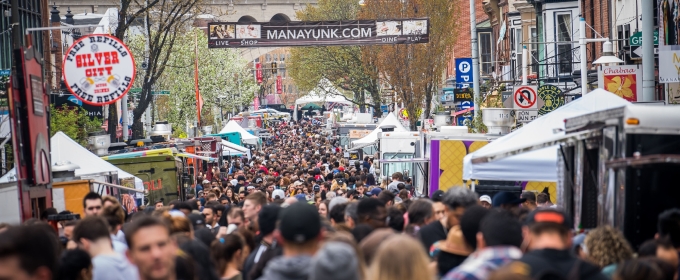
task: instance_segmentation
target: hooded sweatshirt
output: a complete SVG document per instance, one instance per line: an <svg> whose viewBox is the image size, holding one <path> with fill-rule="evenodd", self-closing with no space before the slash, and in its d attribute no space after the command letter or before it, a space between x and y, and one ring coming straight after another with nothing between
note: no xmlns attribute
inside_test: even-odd
<svg viewBox="0 0 680 280"><path fill-rule="evenodd" d="M128 280L135 280L139 279L138 269L128 261L123 255L116 253L117 254L105 255L98 255L92 259L93 271L93 280L123 279Z"/></svg>
<svg viewBox="0 0 680 280"><path fill-rule="evenodd" d="M302 256L288 257L281 256L271 260L265 268L263 276L258 279L260 280L306 280L309 278L311 271L311 266L312 256L306 255L300 255Z"/></svg>

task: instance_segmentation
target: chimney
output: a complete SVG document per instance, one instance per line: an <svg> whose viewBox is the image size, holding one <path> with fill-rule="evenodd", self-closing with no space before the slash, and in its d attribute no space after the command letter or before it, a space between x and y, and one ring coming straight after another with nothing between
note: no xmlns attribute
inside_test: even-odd
<svg viewBox="0 0 680 280"><path fill-rule="evenodd" d="M68 7L67 14L65 16L66 18L64 22L67 24L74 25L75 23L73 18L74 16L71 12L70 7Z"/></svg>

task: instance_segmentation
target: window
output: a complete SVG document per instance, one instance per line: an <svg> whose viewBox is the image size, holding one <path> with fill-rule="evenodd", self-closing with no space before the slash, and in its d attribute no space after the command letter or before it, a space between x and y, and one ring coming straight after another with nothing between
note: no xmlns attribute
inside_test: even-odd
<svg viewBox="0 0 680 280"><path fill-rule="evenodd" d="M277 54L273 54L274 60L275 61L279 61L279 55Z"/></svg>
<svg viewBox="0 0 680 280"><path fill-rule="evenodd" d="M260 58L258 58L260 57L256 58L254 62L257 63L261 62L260 61Z"/></svg>
<svg viewBox="0 0 680 280"><path fill-rule="evenodd" d="M535 74L539 73L538 72L538 64L539 66L538 57L538 50L539 46L535 44L531 44L531 53L530 51L531 57L531 72ZM531 27L530 30L530 35L531 39L530 42L535 43L539 41L536 27Z"/></svg>
<svg viewBox="0 0 680 280"><path fill-rule="evenodd" d="M490 74L492 71L493 62L492 61L492 40L491 33L487 32L479 33L480 51L480 56L481 70L483 74Z"/></svg>
<svg viewBox="0 0 680 280"><path fill-rule="evenodd" d="M571 42L573 37L572 36L572 23L570 14L556 14L556 25L557 37L556 39L557 43L556 52L558 67L558 74L563 75L567 75L572 73L573 69L573 64L572 43L559 43L562 42Z"/></svg>
<svg viewBox="0 0 680 280"><path fill-rule="evenodd" d="M522 34L523 29L519 28L513 28L511 34L512 39L511 43L511 47L514 53L514 58L511 63L512 63L512 76L517 79L521 79L522 69L523 50L522 49L523 45Z"/></svg>
<svg viewBox="0 0 680 280"><path fill-rule="evenodd" d="M271 55L270 54L266 54L266 62L270 62L271 60Z"/></svg>

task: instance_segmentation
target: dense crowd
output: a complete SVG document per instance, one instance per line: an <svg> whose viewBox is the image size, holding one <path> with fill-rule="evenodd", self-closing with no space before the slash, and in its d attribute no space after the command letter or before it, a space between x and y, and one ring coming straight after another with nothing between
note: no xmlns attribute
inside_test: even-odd
<svg viewBox="0 0 680 280"><path fill-rule="evenodd" d="M169 279L228 280L255 279L274 280L301 279L356 280L471 279L613 279L619 280L678 279L680 240L680 209L670 209L658 216L658 235L634 250L619 230L608 225L577 233L569 216L550 203L549 194L526 192L519 196L509 192L481 196L466 187L454 187L425 196L419 195L407 177L397 172L388 180L376 180L379 167L369 158L349 163L337 138L324 133L320 124L303 120L299 122L282 122L269 129L271 134L260 151L254 151L252 158L230 158L223 166L198 175L198 183L183 201L158 201L129 215L115 198L90 192L83 199L84 219L60 222L57 230L43 220L30 220L21 225L0 225L0 279L118 279L125 280Z"/></svg>

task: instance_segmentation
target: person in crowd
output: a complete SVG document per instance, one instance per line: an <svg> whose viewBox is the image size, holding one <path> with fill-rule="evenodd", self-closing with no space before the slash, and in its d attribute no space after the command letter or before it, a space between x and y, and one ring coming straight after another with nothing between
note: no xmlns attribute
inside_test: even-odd
<svg viewBox="0 0 680 280"><path fill-rule="evenodd" d="M517 197L514 193L505 191L501 191L494 195L493 200L492 206L501 208L512 212L527 200L522 198Z"/></svg>
<svg viewBox="0 0 680 280"><path fill-rule="evenodd" d="M445 211L446 207L443 202L443 199L445 192L440 190L436 190L431 196L432 201L436 220L441 220L445 215Z"/></svg>
<svg viewBox="0 0 680 280"><path fill-rule="evenodd" d="M227 224L230 225L234 225L238 228L240 228L245 227L246 223L244 222L246 221L244 212L241 208L235 207L230 209L230 210L227 214Z"/></svg>
<svg viewBox="0 0 680 280"><path fill-rule="evenodd" d="M623 262L617 269L614 273L612 280L635 280L658 279L662 279L663 273L657 264L653 262L649 261L645 259L632 259Z"/></svg>
<svg viewBox="0 0 680 280"><path fill-rule="evenodd" d="M406 222L404 216L404 212L403 212L398 208L394 206L387 208L388 223L387 221L387 223L388 227L395 231L400 233L404 231L406 226Z"/></svg>
<svg viewBox="0 0 680 280"><path fill-rule="evenodd" d="M530 211L536 210L535 209L537 208L536 195L533 191L525 191L521 194L520 198L526 200L521 205Z"/></svg>
<svg viewBox="0 0 680 280"><path fill-rule="evenodd" d="M446 206L444 216L442 219L432 222L422 227L419 231L419 238L428 252L435 242L446 239L448 230L452 227L459 224L460 219L467 208L478 203L478 198L477 194L468 188L460 187L451 187L443 196L442 203Z"/></svg>
<svg viewBox="0 0 680 280"><path fill-rule="evenodd" d="M359 219L359 223L362 224L367 225L374 229L386 227L386 221L387 215L385 206L378 200L374 198L368 198L359 200L357 210L357 215Z"/></svg>
<svg viewBox="0 0 680 280"><path fill-rule="evenodd" d="M83 207L85 216L97 216L101 210L103 206L103 202L101 196L95 192L88 192L83 199Z"/></svg>
<svg viewBox="0 0 680 280"><path fill-rule="evenodd" d="M402 280L425 279L434 279L435 272L429 266L429 261L427 256L422 249L422 245L414 238L404 235L397 235L382 242L371 262L368 274L368 279L375 280Z"/></svg>
<svg viewBox="0 0 680 280"><path fill-rule="evenodd" d="M378 194L377 199L384 203L386 207L389 207L394 206L394 200L396 196L395 194L389 191L382 191Z"/></svg>
<svg viewBox="0 0 680 280"><path fill-rule="evenodd" d="M122 255L124 255L128 248L123 239L123 242L115 236L121 231L125 218L125 214L122 207L114 205L109 205L104 208L100 214L107 222L109 226L110 232L110 239L111 239L114 251Z"/></svg>
<svg viewBox="0 0 680 280"><path fill-rule="evenodd" d="M92 259L93 273L93 280L102 279L140 279L136 268L128 262L122 254L116 252L112 246L111 235L111 231L108 224L104 218L93 216L89 216L78 222L73 231L73 239L81 249L89 253Z"/></svg>
<svg viewBox="0 0 680 280"><path fill-rule="evenodd" d="M545 208L550 207L553 205L551 201L550 202L550 198L549 194L542 192L543 193L539 193L536 198L537 203L537 207Z"/></svg>
<svg viewBox="0 0 680 280"><path fill-rule="evenodd" d="M176 243L170 238L170 230L164 222L157 218L149 216L144 216L129 223L124 230L127 243L129 248L127 252L127 256L130 262L138 267L140 280L170 280L177 279L175 268L175 258L178 247Z"/></svg>
<svg viewBox="0 0 680 280"><path fill-rule="evenodd" d="M86 251L79 249L72 249L63 252L59 262L59 271L53 279L58 280L92 280L92 264L90 255Z"/></svg>
<svg viewBox="0 0 680 280"><path fill-rule="evenodd" d="M258 214L262 207L267 204L267 199L265 194L261 192L255 192L250 194L245 198L243 206L243 210L246 220L247 226L257 226Z"/></svg>
<svg viewBox="0 0 680 280"><path fill-rule="evenodd" d="M589 231L585 238L584 242L586 250L585 251L588 260L596 264L602 269L602 273L609 278L612 278L613 274L616 269L618 264L633 258L634 253L630 245L621 232L610 226L602 226Z"/></svg>
<svg viewBox="0 0 680 280"><path fill-rule="evenodd" d="M276 228L276 223L281 209L278 205L270 204L263 207L258 215L258 220L260 232L259 233L259 244L247 257L244 264L243 270L245 273L244 279L251 279L250 274L253 269L260 261L263 254L274 246L276 246L274 232Z"/></svg>
<svg viewBox="0 0 680 280"><path fill-rule="evenodd" d="M437 275L441 277L464 262L473 251L470 245L466 243L459 225L458 225L451 228L448 233L446 240L439 241L433 244L434 250L431 251L431 257L436 258L437 268Z"/></svg>
<svg viewBox="0 0 680 280"><path fill-rule="evenodd" d="M426 199L418 199L411 204L407 211L408 219L408 224L405 229L406 233L415 237L417 237L417 234L420 228L435 221L434 208L431 201Z"/></svg>
<svg viewBox="0 0 680 280"><path fill-rule="evenodd" d="M488 195L483 195L479 197L479 201L480 205L487 209L491 209L492 205L492 200L490 196Z"/></svg>
<svg viewBox="0 0 680 280"><path fill-rule="evenodd" d="M313 258L310 265L311 270L308 280L361 280L362 268L357 252L352 246L346 243L337 241L330 241L323 245Z"/></svg>
<svg viewBox="0 0 680 280"><path fill-rule="evenodd" d="M665 239L669 240L672 245L676 250L680 252L680 209L674 208L665 211L659 214L657 222L657 228L658 232L657 235L658 239Z"/></svg>
<svg viewBox="0 0 680 280"><path fill-rule="evenodd" d="M206 225L205 226L209 229L214 229L219 228L218 221L216 206L215 205L211 203L207 203L202 212L202 213L205 218Z"/></svg>
<svg viewBox="0 0 680 280"><path fill-rule="evenodd" d="M540 208L529 214L526 221L527 229L524 243L528 245L529 251L520 259L516 265L526 267L525 272L534 279L544 277L559 276L563 277L572 273L575 279L593 280L600 279L609 279L600 272L600 267L579 259L571 251L571 244L572 235L571 231L572 225L571 221L568 216L559 210L551 208Z"/></svg>
<svg viewBox="0 0 680 280"><path fill-rule="evenodd" d="M398 185L399 184L405 184L403 181L403 174L400 172L396 172L391 175L392 182L387 186L386 190L390 191L396 194L399 192Z"/></svg>
<svg viewBox="0 0 680 280"><path fill-rule="evenodd" d="M501 209L493 209L481 220L479 231L476 236L476 250L461 264L449 272L442 278L443 280L466 279L487 279L492 272L509 263L522 257L522 251L519 249L523 241L521 223L505 210Z"/></svg>
<svg viewBox="0 0 680 280"><path fill-rule="evenodd" d="M328 218L328 210L330 201L326 200L325 200L317 206L319 215L324 218Z"/></svg>
<svg viewBox="0 0 680 280"><path fill-rule="evenodd" d="M43 280L52 280L58 273L60 245L53 229L48 226L36 225L26 225L9 227L0 233L0 279L20 279Z"/></svg>
<svg viewBox="0 0 680 280"><path fill-rule="evenodd" d="M271 260L267 265L264 271L264 275L258 279L265 280L309 279L312 257L319 248L323 235L321 224L321 218L314 206L304 203L295 203L282 210L279 217L278 226L275 234L283 249L283 256Z"/></svg>
<svg viewBox="0 0 680 280"><path fill-rule="evenodd" d="M217 266L219 274L223 280L242 280L243 278L241 271L243 263L243 257L245 245L245 242L239 234L228 234L220 237L211 244L211 255Z"/></svg>

